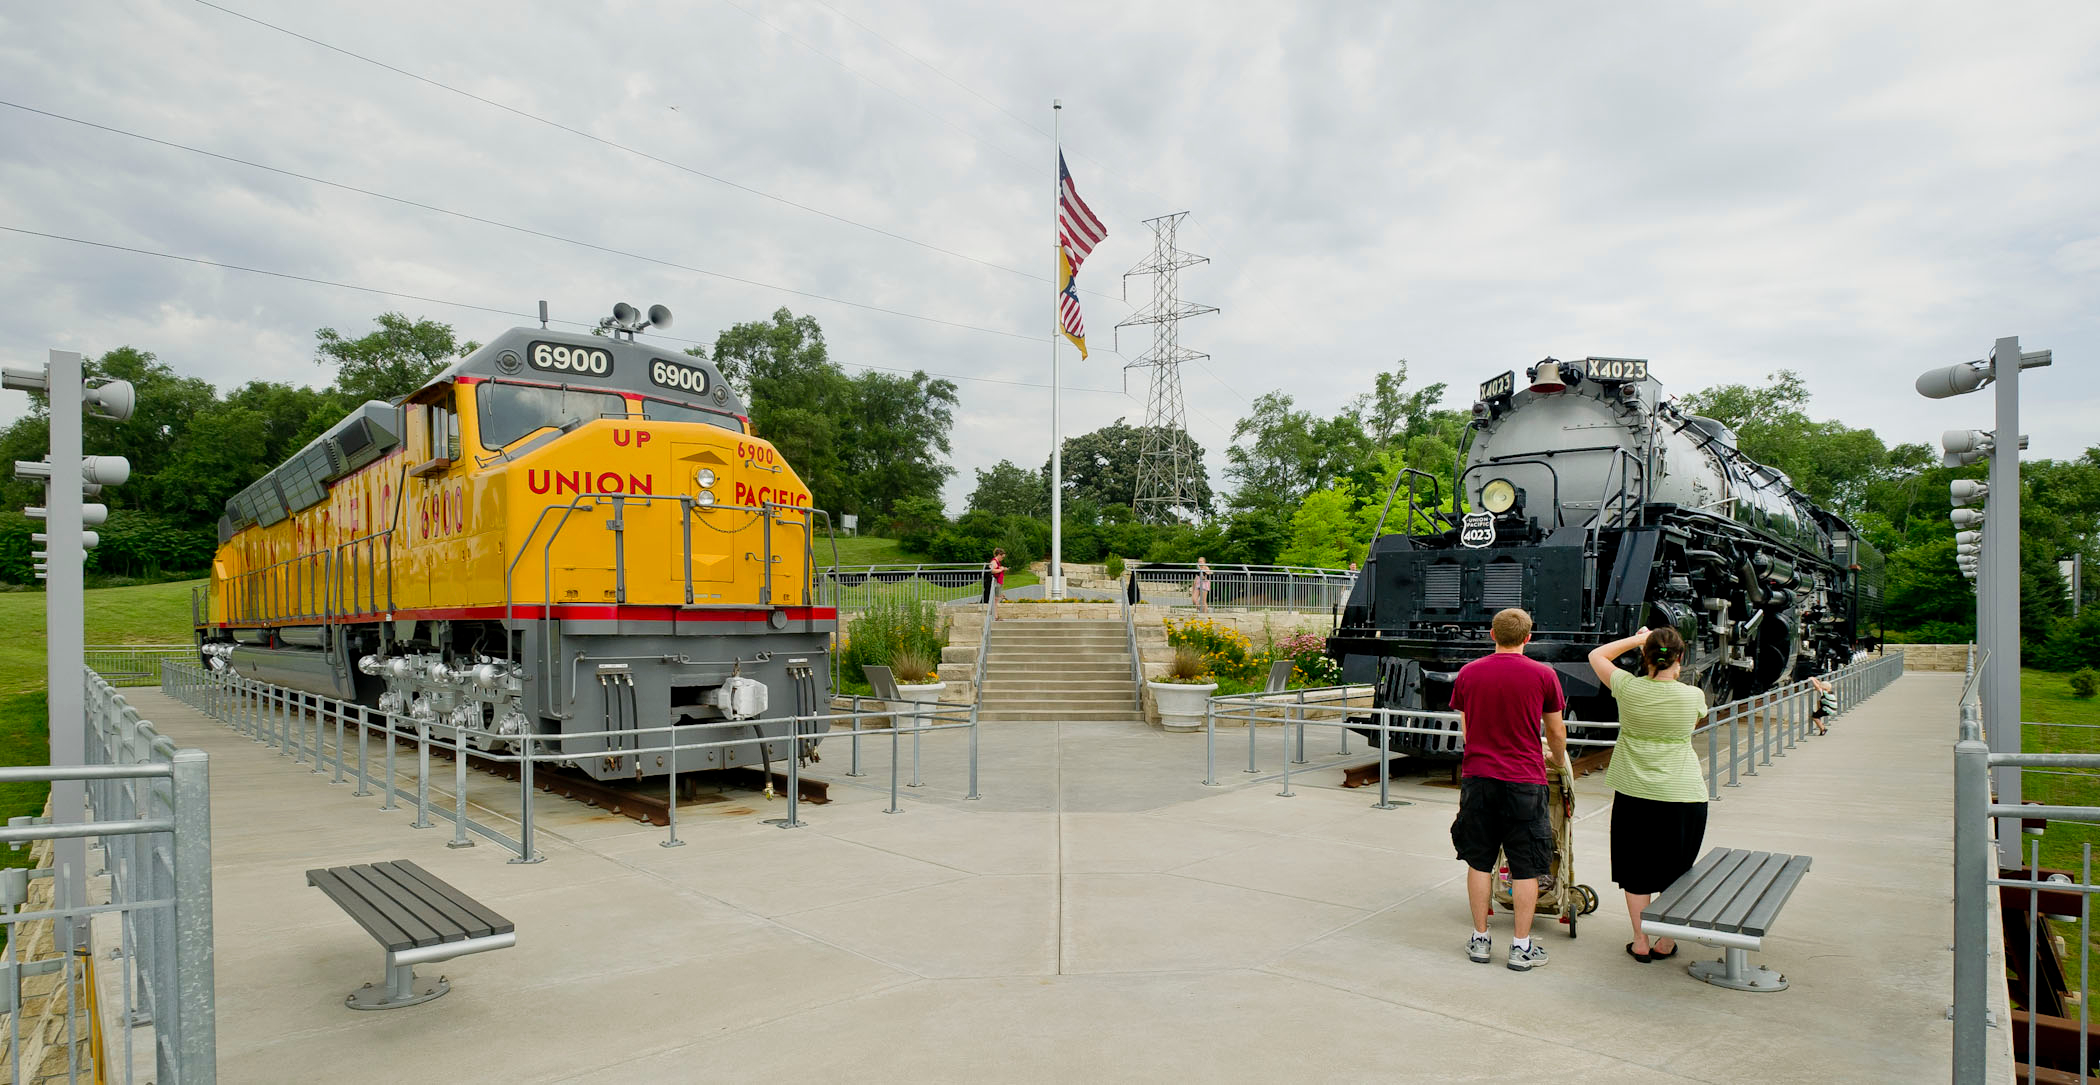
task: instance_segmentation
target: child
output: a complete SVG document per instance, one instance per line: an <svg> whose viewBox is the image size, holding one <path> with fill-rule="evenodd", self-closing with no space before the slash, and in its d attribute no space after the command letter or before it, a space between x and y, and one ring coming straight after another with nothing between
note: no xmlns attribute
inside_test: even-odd
<svg viewBox="0 0 2100 1085"><path fill-rule="evenodd" d="M1836 711L1837 699L1833 686L1823 680L1822 676L1811 676L1810 683L1819 694L1815 702L1810 718L1810 724L1817 735L1828 735L1828 717Z"/></svg>

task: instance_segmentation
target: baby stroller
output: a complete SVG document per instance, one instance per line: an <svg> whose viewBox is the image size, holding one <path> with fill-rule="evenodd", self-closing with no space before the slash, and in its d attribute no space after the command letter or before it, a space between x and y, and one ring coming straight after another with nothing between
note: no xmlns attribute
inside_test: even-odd
<svg viewBox="0 0 2100 1085"><path fill-rule="evenodd" d="M1554 852L1549 872L1540 877L1536 915L1557 917L1566 926L1571 939L1577 937L1577 916L1593 913L1598 907L1599 897L1589 885L1576 884L1572 843L1573 773L1567 761L1547 758L1548 788L1548 814L1554 839ZM1513 895L1506 855L1499 855L1491 883L1491 907L1513 908Z"/></svg>

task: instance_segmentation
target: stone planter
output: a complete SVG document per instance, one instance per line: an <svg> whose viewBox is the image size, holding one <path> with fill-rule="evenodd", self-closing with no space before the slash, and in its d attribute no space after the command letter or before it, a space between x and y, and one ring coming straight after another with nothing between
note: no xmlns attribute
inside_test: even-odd
<svg viewBox="0 0 2100 1085"><path fill-rule="evenodd" d="M941 693L948 687L944 681L920 684L897 683L898 692L906 699L886 702L891 710L898 713L897 724L906 727L914 726L912 719L925 711L921 706L938 703Z"/></svg>
<svg viewBox="0 0 2100 1085"><path fill-rule="evenodd" d="M1208 699L1217 687L1214 682L1199 685L1148 681L1147 686L1151 691L1159 713L1163 730L1174 732L1201 731L1204 726Z"/></svg>

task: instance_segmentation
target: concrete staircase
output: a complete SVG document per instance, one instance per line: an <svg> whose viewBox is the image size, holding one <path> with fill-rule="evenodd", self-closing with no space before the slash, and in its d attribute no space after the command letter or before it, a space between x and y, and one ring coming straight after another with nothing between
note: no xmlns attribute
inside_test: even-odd
<svg viewBox="0 0 2100 1085"><path fill-rule="evenodd" d="M1143 723L1143 717L1133 703L1131 659L1122 621L1050 620L1017 618L993 622L980 714L983 721L1053 721ZM1026 611L1024 605L1008 608Z"/></svg>

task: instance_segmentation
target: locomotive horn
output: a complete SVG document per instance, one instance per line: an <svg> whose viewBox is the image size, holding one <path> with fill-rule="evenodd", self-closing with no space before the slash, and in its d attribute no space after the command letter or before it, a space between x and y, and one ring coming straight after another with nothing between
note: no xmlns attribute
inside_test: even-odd
<svg viewBox="0 0 2100 1085"><path fill-rule="evenodd" d="M655 304L648 309L648 325L660 330L670 327L672 320L672 313L665 305Z"/></svg>
<svg viewBox="0 0 2100 1085"><path fill-rule="evenodd" d="M623 330L630 330L640 313L633 306L624 302L616 304L613 310L613 317L616 324Z"/></svg>

